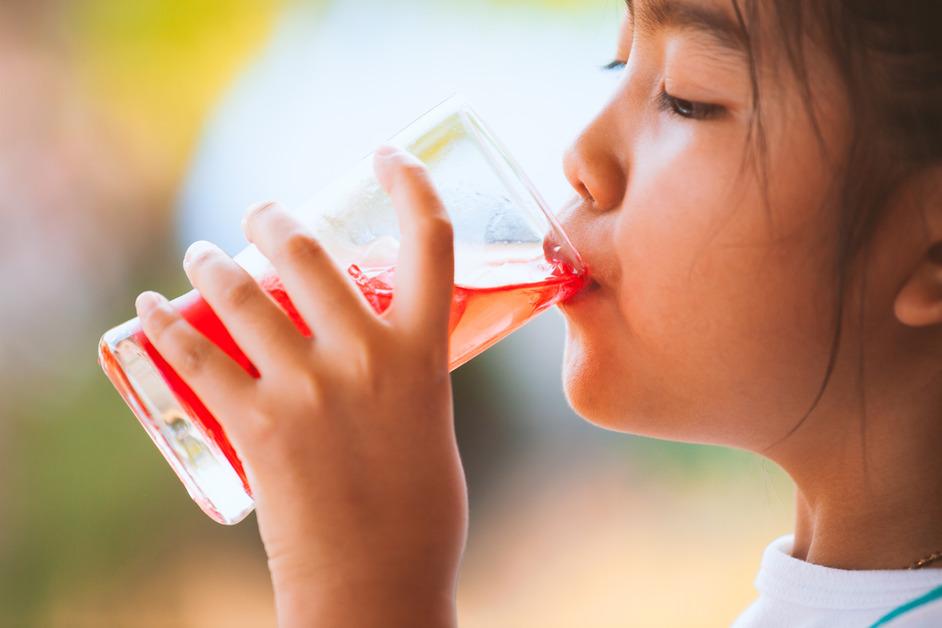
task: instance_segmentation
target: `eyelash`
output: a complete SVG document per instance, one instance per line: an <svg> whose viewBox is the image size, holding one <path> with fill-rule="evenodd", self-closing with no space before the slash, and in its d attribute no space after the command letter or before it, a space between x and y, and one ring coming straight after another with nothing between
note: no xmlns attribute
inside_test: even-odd
<svg viewBox="0 0 942 628"><path fill-rule="evenodd" d="M695 120L706 120L717 117L724 111L723 106L687 100L675 97L669 94L663 89L657 98L657 102L659 109L670 114L686 119Z"/></svg>
<svg viewBox="0 0 942 628"><path fill-rule="evenodd" d="M719 105L704 103L678 98L671 95L663 89L657 98L657 105L660 110L684 119L695 120L705 120L714 118L723 113L724 108ZM604 65L602 69L610 71L619 71L625 68L627 62L616 59Z"/></svg>

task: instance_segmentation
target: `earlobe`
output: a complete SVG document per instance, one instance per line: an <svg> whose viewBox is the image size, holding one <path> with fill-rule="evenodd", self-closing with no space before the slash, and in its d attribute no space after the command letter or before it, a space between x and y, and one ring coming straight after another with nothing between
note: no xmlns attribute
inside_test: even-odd
<svg viewBox="0 0 942 628"><path fill-rule="evenodd" d="M942 242L938 242L928 250L898 293L894 305L895 315L902 324L913 327L924 327L942 324Z"/></svg>

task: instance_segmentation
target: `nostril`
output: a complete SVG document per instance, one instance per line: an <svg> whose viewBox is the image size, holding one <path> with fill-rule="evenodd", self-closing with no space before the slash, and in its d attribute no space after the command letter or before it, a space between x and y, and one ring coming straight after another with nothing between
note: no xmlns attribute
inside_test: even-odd
<svg viewBox="0 0 942 628"><path fill-rule="evenodd" d="M581 153L577 143L565 153L563 161L563 167L564 173L570 185L577 194L585 201L594 202L594 197L583 179L585 168L584 156Z"/></svg>
<svg viewBox="0 0 942 628"><path fill-rule="evenodd" d="M576 192L585 200L594 203L595 199L585 184L580 181L576 187Z"/></svg>
<svg viewBox="0 0 942 628"><path fill-rule="evenodd" d="M590 209L600 212L606 212L617 208L621 203L625 190L625 176L618 165L613 162L603 162L598 164L591 170L586 169L579 173L579 176L570 177L571 185Z"/></svg>

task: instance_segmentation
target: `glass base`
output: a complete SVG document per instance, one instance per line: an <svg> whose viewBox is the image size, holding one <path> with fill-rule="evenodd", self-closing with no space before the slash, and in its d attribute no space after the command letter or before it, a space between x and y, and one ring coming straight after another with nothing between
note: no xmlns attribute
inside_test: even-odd
<svg viewBox="0 0 942 628"><path fill-rule="evenodd" d="M99 344L99 362L107 375L186 488L192 498L209 517L220 523L230 525L240 522L254 509L254 502L236 471L203 426L178 400L136 337L140 327L138 319L134 319L105 333Z"/></svg>

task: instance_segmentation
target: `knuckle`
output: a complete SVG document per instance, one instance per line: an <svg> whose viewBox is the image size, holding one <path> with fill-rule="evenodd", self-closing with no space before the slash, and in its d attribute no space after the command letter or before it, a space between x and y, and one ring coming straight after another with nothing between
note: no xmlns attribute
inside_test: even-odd
<svg viewBox="0 0 942 628"><path fill-rule="evenodd" d="M434 249L437 254L444 255L450 251L453 246L454 236L454 231L452 223L445 217L436 215L426 218L418 227L418 234L419 238Z"/></svg>
<svg viewBox="0 0 942 628"><path fill-rule="evenodd" d="M207 341L201 337L196 337L188 332L189 323L176 313L162 308L157 308L149 314L146 320L142 322L148 336L157 349L169 358L173 357L174 367L182 376L191 376L202 371L209 356L209 346Z"/></svg>
<svg viewBox="0 0 942 628"><path fill-rule="evenodd" d="M266 440L271 439L278 431L279 424L276 418L278 413L271 411L260 411L254 412L250 415L250 420L246 421L246 427L253 441L263 445ZM266 404L270 407L274 408L278 406L273 404Z"/></svg>
<svg viewBox="0 0 942 628"><path fill-rule="evenodd" d="M382 363L381 352L374 344L365 338L360 338L351 348L352 362L355 366L358 373L368 381L374 379L380 364Z"/></svg>
<svg viewBox="0 0 942 628"><path fill-rule="evenodd" d="M390 369L390 362L387 347L382 335L368 330L362 330L344 338L341 346L334 344L322 346L320 352L322 359L330 360L332 354L342 353L343 359L338 370L342 377L351 378L370 389L375 380L385 371ZM332 394L330 387L325 385L318 374L311 374L311 389L321 397Z"/></svg>
<svg viewBox="0 0 942 628"><path fill-rule="evenodd" d="M408 160L403 160L400 164L397 172L401 178L408 180L412 182L427 183L428 170L422 162L416 159L410 159Z"/></svg>
<svg viewBox="0 0 942 628"><path fill-rule="evenodd" d="M330 387L323 376L312 369L306 369L296 374L292 387L293 391L292 402L299 404L304 410L303 415L321 408L330 392ZM274 400L278 404L284 406L284 398Z"/></svg>
<svg viewBox="0 0 942 628"><path fill-rule="evenodd" d="M324 251L319 241L310 234L303 231L294 231L284 238L281 248L282 255L289 260L298 261L310 260L323 256Z"/></svg>
<svg viewBox="0 0 942 628"><path fill-rule="evenodd" d="M452 223L444 212L430 216L425 219L423 227L426 237L431 240L452 242L454 235L454 231Z"/></svg>
<svg viewBox="0 0 942 628"><path fill-rule="evenodd" d="M417 193L432 190L432 184L426 168L421 162L405 161L400 164L394 174L392 181L392 188L400 193L404 193L413 195Z"/></svg>
<svg viewBox="0 0 942 628"><path fill-rule="evenodd" d="M448 366L448 356L446 351L431 348L426 350L417 352L413 357L410 371L417 379L417 381L427 384L436 384L450 377Z"/></svg>
<svg viewBox="0 0 942 628"><path fill-rule="evenodd" d="M225 289L223 297L226 305L232 308L238 308L249 302L257 296L259 288L253 279L244 278L237 281Z"/></svg>
<svg viewBox="0 0 942 628"><path fill-rule="evenodd" d="M177 316L162 306L153 309L152 311L145 315L141 322L148 335L155 344L165 342L173 326Z"/></svg>
<svg viewBox="0 0 942 628"><path fill-rule="evenodd" d="M179 361L181 374L185 376L192 376L201 372L205 369L209 354L208 345L203 342L195 342L191 341L181 348L181 352Z"/></svg>

